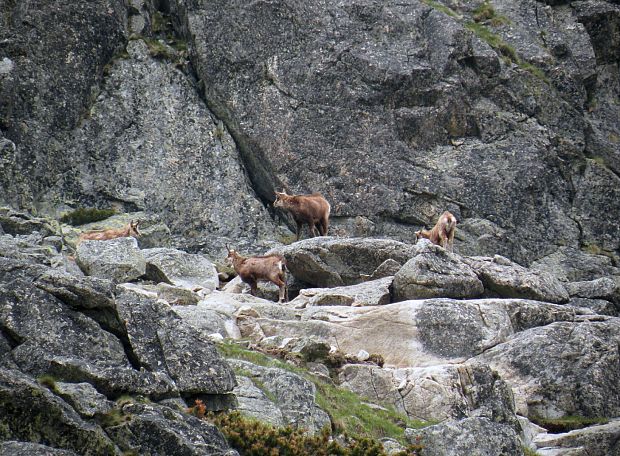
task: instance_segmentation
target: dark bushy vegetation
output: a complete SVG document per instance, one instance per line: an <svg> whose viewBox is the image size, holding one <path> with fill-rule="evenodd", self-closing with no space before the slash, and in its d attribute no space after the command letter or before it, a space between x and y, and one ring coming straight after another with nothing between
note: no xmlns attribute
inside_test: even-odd
<svg viewBox="0 0 620 456"><path fill-rule="evenodd" d="M76 226L99 221L106 219L116 214L116 210L112 209L82 208L79 208L75 210L63 215L60 219L61 222Z"/></svg>
<svg viewBox="0 0 620 456"><path fill-rule="evenodd" d="M197 399L195 406L190 409L190 413L200 418L206 419L218 427L228 441L231 446L245 456L336 456L382 456L386 455L381 444L376 440L367 438L357 439L344 437L340 443L330 438L330 430L326 428L316 435L306 435L303 430L295 429L289 426L277 428L243 416L238 412L221 413L217 414L211 413L206 414L205 405ZM419 455L420 446L411 446L397 456L410 456Z"/></svg>
<svg viewBox="0 0 620 456"><path fill-rule="evenodd" d="M552 418L532 417L529 419L536 424L546 429L551 433L563 433L597 424L605 424L609 422L609 420L605 418L590 417L572 416L567 416L559 418L551 419Z"/></svg>

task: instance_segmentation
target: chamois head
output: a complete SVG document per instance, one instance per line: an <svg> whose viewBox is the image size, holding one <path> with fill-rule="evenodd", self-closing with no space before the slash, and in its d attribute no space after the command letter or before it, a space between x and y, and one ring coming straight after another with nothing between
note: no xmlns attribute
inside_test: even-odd
<svg viewBox="0 0 620 456"><path fill-rule="evenodd" d="M129 224L129 236L137 237L141 236L141 232L139 230L139 226L140 222L139 220L133 221L135 220L131 220Z"/></svg>
<svg viewBox="0 0 620 456"><path fill-rule="evenodd" d="M280 192L275 192L276 198L274 202L274 207L279 207L283 208L285 207L285 203L292 197L284 192L286 191Z"/></svg>
<svg viewBox="0 0 620 456"><path fill-rule="evenodd" d="M229 263L233 263L235 259L239 258L241 257L239 253L237 251L230 249L228 245L226 244L225 246L228 252L226 259Z"/></svg>

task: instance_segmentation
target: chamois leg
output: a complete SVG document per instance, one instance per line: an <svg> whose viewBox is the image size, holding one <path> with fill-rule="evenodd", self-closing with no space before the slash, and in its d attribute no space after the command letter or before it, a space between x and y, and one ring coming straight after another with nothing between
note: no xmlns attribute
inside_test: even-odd
<svg viewBox="0 0 620 456"><path fill-rule="evenodd" d="M451 252L453 252L453 244L454 242L455 230L453 229L450 234L448 238L448 243L450 251Z"/></svg>
<svg viewBox="0 0 620 456"><path fill-rule="evenodd" d="M318 229L317 231L317 229L314 222L310 222L309 225L309 229L311 237L316 237Z"/></svg>
<svg viewBox="0 0 620 456"><path fill-rule="evenodd" d="M296 241L299 241L302 228L302 223L298 221L296 221Z"/></svg>
<svg viewBox="0 0 620 456"><path fill-rule="evenodd" d="M321 236L327 236L328 229L328 225L329 223L327 218L322 218L319 225L319 231Z"/></svg>
<svg viewBox="0 0 620 456"><path fill-rule="evenodd" d="M254 281L249 283L250 287L250 293L252 296L256 296L257 292L257 281Z"/></svg>
<svg viewBox="0 0 620 456"><path fill-rule="evenodd" d="M286 283L279 277L272 281L279 287L279 298L278 302L287 302L288 300L288 292L286 284Z"/></svg>

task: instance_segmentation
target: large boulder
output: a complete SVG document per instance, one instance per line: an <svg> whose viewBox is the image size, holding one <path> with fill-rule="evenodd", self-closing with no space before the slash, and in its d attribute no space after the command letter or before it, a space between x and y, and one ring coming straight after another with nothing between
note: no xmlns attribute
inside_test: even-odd
<svg viewBox="0 0 620 456"><path fill-rule="evenodd" d="M287 262L287 267L296 278L315 287L330 287L356 284L362 282L365 276L371 276L375 270L387 260L391 259L403 264L414 255L414 246L400 242L384 239L351 238L347 239L324 237L318 237L297 242L293 244L276 249L271 253L278 253L284 256Z"/></svg>
<svg viewBox="0 0 620 456"><path fill-rule="evenodd" d="M257 418L262 418L275 405L280 412L284 424L297 428L304 428L313 433L317 433L325 427L331 425L329 415L319 408L315 401L316 388L313 383L294 373L280 368L259 366L245 361L229 359L229 363L243 376L250 380L264 392L263 405L257 409L256 393L253 389L243 388L235 390L241 410ZM249 393L249 397L243 396L244 392Z"/></svg>
<svg viewBox="0 0 620 456"><path fill-rule="evenodd" d="M561 455L563 454L579 456L615 456L620 454L620 420L616 419L606 424L590 426L586 428L574 430L569 432L556 434L546 433L540 433L534 439L534 444L539 454L554 454L549 452L555 450L556 454Z"/></svg>
<svg viewBox="0 0 620 456"><path fill-rule="evenodd" d="M265 337L277 336L297 338L310 334L314 339L339 348L346 353L357 354L360 350L383 355L386 365L402 367L421 367L452 362L461 362L511 338L515 332L531 327L547 325L552 321L575 320L575 310L568 307L522 300L483 299L475 300L430 299L426 300L407 301L379 306L362 307L336 306L313 306L300 311L300 315L292 318L286 314L262 313L251 308L241 317L236 318L243 336L257 341Z"/></svg>
<svg viewBox="0 0 620 456"><path fill-rule="evenodd" d="M33 282L49 269L42 267L35 267L15 261L0 258L0 270L3 284L11 283L11 288L1 287L0 294L3 304L0 310L0 320L5 333L10 335L17 342L11 352L11 357L23 370L37 376L48 372L51 362L57 358L68 358L79 364L87 364L95 368L130 367L121 340L103 329L93 320L68 306L52 295L36 287Z"/></svg>
<svg viewBox="0 0 620 456"><path fill-rule="evenodd" d="M28 442L8 441L0 443L0 456L21 456L25 454L32 456L78 456L78 454L72 451L53 448L49 446Z"/></svg>
<svg viewBox="0 0 620 456"><path fill-rule="evenodd" d="M131 453L148 454L202 456L238 456L237 452L231 449L221 432L212 424L206 421L175 410L171 408L155 404L144 404L132 402L121 406L120 413L125 419L117 425L108 427L106 431L124 452Z"/></svg>
<svg viewBox="0 0 620 456"><path fill-rule="evenodd" d="M340 373L341 385L374 402L390 404L413 419L438 422L453 419L459 419L469 416L485 416L495 421L501 421L515 424L517 420L514 409L514 402L510 388L503 380L486 365L474 363L470 364L442 365L418 368L384 369L375 366L348 364L343 367Z"/></svg>
<svg viewBox="0 0 620 456"><path fill-rule="evenodd" d="M620 338L620 318L598 317L598 321L557 322L529 329L516 334L510 339L482 353L476 359L491 366L514 389L518 413L527 416L553 418L568 415L599 417L619 416L620 412L620 355L617 348Z"/></svg>
<svg viewBox="0 0 620 456"><path fill-rule="evenodd" d="M123 237L104 241L83 241L78 247L76 253L76 261L84 273L88 275L110 280L117 283L132 281L142 276L146 271L146 263L143 255L138 247L137 240L132 237Z"/></svg>
<svg viewBox="0 0 620 456"><path fill-rule="evenodd" d="M115 454L115 445L101 428L90 422L83 420L77 412L65 401L19 371L0 369L0 422L2 440L13 440L29 442L45 442L51 446L74 451L79 454Z"/></svg>
<svg viewBox="0 0 620 456"><path fill-rule="evenodd" d="M391 300L390 287L393 281L393 277L388 277L361 283L356 285L327 288L309 288L300 290L299 295L289 304L296 308L304 308L308 306L321 306L330 305L351 306L355 307L364 306L374 306L388 304Z"/></svg>
<svg viewBox="0 0 620 456"><path fill-rule="evenodd" d="M468 454L482 456L519 456L524 454L518 435L511 426L497 422L485 417L472 417L456 421L450 421L420 429L406 429L405 434L408 441L413 444L422 445L424 454L430 456L460 456Z"/></svg>
<svg viewBox="0 0 620 456"><path fill-rule="evenodd" d="M530 299L554 303L566 303L570 297L564 286L554 277L546 273L527 269L499 255L492 257L480 257L464 258L465 262L472 267L482 282L486 291L491 295L506 298L517 298Z"/></svg>
<svg viewBox="0 0 620 456"><path fill-rule="evenodd" d="M616 276L612 277L604 277L590 281L572 282L566 284L566 289L571 297L594 299L603 299L614 302L620 305L620 276Z"/></svg>
<svg viewBox="0 0 620 456"><path fill-rule="evenodd" d="M393 287L394 299L398 301L439 297L454 298L473 298L481 296L484 290L483 285L472 268L462 261L457 255L453 254L438 246L427 241L416 244L417 254L404 265L394 277Z"/></svg>
<svg viewBox="0 0 620 456"><path fill-rule="evenodd" d="M533 270L541 271L551 275L564 282L575 282L592 280L600 278L612 273L620 274L620 270L613 266L613 262L610 256L591 254L575 248L567 247L560 247L557 251L533 262L529 267Z"/></svg>
<svg viewBox="0 0 620 456"><path fill-rule="evenodd" d="M214 345L204 334L196 333L193 328L184 324L183 319L176 314L168 304L136 289L121 286L116 300L119 314L125 323L129 341L139 366L149 371L165 373L174 381L180 391L185 394L205 394L226 396L235 386L234 374L228 365L219 355Z"/></svg>
<svg viewBox="0 0 620 456"><path fill-rule="evenodd" d="M201 254L190 254L179 250L166 248L155 248L142 250L144 256L146 261L146 277L157 282L162 282L196 291L203 291L203 293L208 293L214 290L219 284L218 275L214 264Z"/></svg>

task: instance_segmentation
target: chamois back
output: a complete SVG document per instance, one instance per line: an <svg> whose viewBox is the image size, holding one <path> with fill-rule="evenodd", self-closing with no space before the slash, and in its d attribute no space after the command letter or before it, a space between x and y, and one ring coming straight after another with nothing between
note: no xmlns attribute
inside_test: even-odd
<svg viewBox="0 0 620 456"><path fill-rule="evenodd" d="M306 223L309 227L310 235L313 237L317 235L326 236L328 230L331 207L328 201L319 193L315 193L307 195L289 195L284 192L275 192L276 196L273 206L290 212L296 224L296 240L299 240L302 226Z"/></svg>

